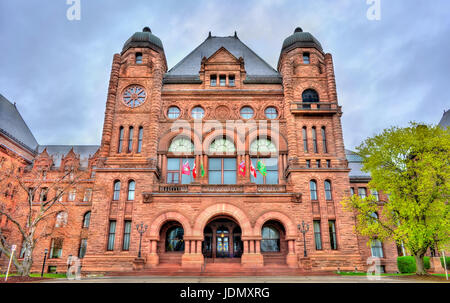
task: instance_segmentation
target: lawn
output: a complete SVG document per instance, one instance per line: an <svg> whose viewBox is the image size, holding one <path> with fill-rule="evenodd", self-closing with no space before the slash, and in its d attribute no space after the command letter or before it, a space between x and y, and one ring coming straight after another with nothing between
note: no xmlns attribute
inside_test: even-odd
<svg viewBox="0 0 450 303"><path fill-rule="evenodd" d="M44 273L44 278L53 278L51 279L60 278L66 278L66 274L64 273ZM30 277L35 278L40 278L41 276L41 274L39 273L34 273L30 274ZM17 274L9 274L8 277L11 277L18 276ZM0 274L0 278L5 278L6 275L4 274Z"/></svg>
<svg viewBox="0 0 450 303"><path fill-rule="evenodd" d="M365 272L335 272L336 274L344 276L365 276L368 274ZM384 276L414 276L417 274L413 273L382 273L379 275ZM433 276L446 277L446 275L444 274L430 274Z"/></svg>

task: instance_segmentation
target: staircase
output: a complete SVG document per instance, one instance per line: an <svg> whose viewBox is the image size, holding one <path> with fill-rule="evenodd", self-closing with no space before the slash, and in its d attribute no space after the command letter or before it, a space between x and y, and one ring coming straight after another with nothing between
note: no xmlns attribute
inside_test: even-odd
<svg viewBox="0 0 450 303"><path fill-rule="evenodd" d="M286 260L286 255L278 254L263 254L264 260L264 264L267 265L287 265Z"/></svg>

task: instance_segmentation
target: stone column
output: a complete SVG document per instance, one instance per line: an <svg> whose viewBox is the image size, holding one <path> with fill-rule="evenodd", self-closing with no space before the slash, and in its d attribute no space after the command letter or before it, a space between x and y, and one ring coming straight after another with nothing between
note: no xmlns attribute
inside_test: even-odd
<svg viewBox="0 0 450 303"><path fill-rule="evenodd" d="M255 253L255 245L254 240L250 240L250 253Z"/></svg>

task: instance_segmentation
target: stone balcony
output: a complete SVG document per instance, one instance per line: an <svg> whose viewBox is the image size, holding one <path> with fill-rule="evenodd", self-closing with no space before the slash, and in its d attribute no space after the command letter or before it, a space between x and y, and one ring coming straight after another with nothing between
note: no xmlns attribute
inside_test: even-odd
<svg viewBox="0 0 450 303"><path fill-rule="evenodd" d="M321 114L332 115L340 112L341 107L335 102L292 102L290 107L292 114L315 115Z"/></svg>
<svg viewBox="0 0 450 303"><path fill-rule="evenodd" d="M226 184L222 185L202 184L194 184L162 184L155 186L153 192L162 193L229 193L287 193L287 186L284 184L266 184L262 185L252 184Z"/></svg>
<svg viewBox="0 0 450 303"><path fill-rule="evenodd" d="M182 195L233 195L256 196L277 196L287 198L291 201L297 203L302 203L302 194L298 192L293 192L293 186L288 184L255 184L251 183L243 184L231 184L219 185L207 184L193 183L191 184L157 184L153 185L151 190L142 193L143 203L152 203L155 196L163 197L161 196Z"/></svg>

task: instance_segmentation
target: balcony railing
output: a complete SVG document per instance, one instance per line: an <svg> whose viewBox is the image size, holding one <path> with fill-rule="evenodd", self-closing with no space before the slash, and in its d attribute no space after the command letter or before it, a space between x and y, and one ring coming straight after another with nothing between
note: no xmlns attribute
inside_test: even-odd
<svg viewBox="0 0 450 303"><path fill-rule="evenodd" d="M286 185L282 184L262 184L258 185L254 184L190 184L162 184L156 187L156 192L163 193L185 193L189 192L196 193L260 193L285 193L287 190Z"/></svg>
<svg viewBox="0 0 450 303"><path fill-rule="evenodd" d="M291 105L291 113L314 114L321 113L328 114L332 114L338 112L339 108L338 104L335 102L293 102Z"/></svg>
<svg viewBox="0 0 450 303"><path fill-rule="evenodd" d="M240 193L244 192L244 185L202 185L202 192L235 192Z"/></svg>
<svg viewBox="0 0 450 303"><path fill-rule="evenodd" d="M168 193L187 192L189 191L188 185L181 185L171 184L168 184L164 185L160 185L159 188L159 192Z"/></svg>
<svg viewBox="0 0 450 303"><path fill-rule="evenodd" d="M286 185L282 185L275 184L271 185L257 185L257 192L264 193L273 193L286 192Z"/></svg>

